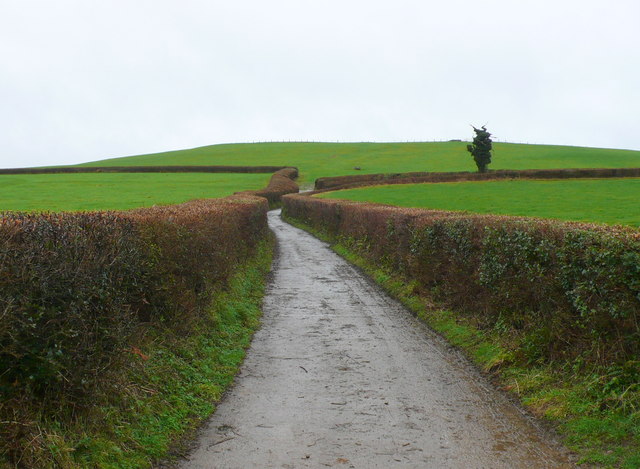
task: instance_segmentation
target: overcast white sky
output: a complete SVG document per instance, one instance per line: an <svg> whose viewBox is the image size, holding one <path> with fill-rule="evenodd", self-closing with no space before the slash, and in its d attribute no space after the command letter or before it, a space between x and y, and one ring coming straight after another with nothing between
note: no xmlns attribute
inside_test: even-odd
<svg viewBox="0 0 640 469"><path fill-rule="evenodd" d="M442 1L418 0L179 0L0 0L0 167L63 164L219 143L285 140L341 141L425 141L472 137L471 124L487 124L498 140L640 149L640 0L450 0Z"/></svg>

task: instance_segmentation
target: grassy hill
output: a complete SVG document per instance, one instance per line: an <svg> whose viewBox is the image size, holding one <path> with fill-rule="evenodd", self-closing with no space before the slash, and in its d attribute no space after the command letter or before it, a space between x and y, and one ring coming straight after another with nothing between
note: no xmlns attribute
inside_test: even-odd
<svg viewBox="0 0 640 469"><path fill-rule="evenodd" d="M270 143L213 145L183 150L108 159L84 164L88 166L170 165L293 165L300 169L300 181L309 184L319 177L366 173L422 171L474 171L475 166L470 155L466 150L466 142L427 142L423 143ZM561 146L494 143L495 154L491 169L587 168L640 167L640 151Z"/></svg>
<svg viewBox="0 0 640 469"><path fill-rule="evenodd" d="M422 171L474 171L475 166L464 142L426 142L422 143L270 143L213 145L191 149L109 159L82 164L78 166L221 165L293 165L300 169L300 182L303 188L311 186L317 177L368 173ZM66 210L121 209L158 204L176 203L195 198L224 196L240 190L257 189L266 186L269 175L207 174L105 174L0 176L0 210ZM640 167L640 151L558 146L496 143L493 169L579 168L597 168Z"/></svg>

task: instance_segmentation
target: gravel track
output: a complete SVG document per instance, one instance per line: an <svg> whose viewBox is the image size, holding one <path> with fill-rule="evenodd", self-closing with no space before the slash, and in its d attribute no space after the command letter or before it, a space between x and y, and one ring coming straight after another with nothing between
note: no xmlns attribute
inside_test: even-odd
<svg viewBox="0 0 640 469"><path fill-rule="evenodd" d="M567 454L502 394L494 390L477 370L400 305L316 238L281 221L278 212L270 212L270 225L278 237L279 251L265 299L263 325L255 336L242 369L233 388L226 395L209 423L203 428L191 454L181 463L180 468L437 468L574 468Z"/></svg>

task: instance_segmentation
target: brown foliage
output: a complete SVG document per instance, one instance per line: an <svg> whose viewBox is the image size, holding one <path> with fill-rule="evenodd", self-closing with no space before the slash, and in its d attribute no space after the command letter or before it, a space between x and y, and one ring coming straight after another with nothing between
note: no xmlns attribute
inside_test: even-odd
<svg viewBox="0 0 640 469"><path fill-rule="evenodd" d="M288 167L278 171L273 174L267 187L266 188L254 191L245 191L238 194L250 194L266 198L268 201L270 206L275 206L281 202L281 197L286 194L295 193L299 192L299 187L294 181L298 176L298 172L297 168L292 167Z"/></svg>
<svg viewBox="0 0 640 469"><path fill-rule="evenodd" d="M177 205L148 208L125 212L47 213L42 214L4 213L0 220L0 420L14 423L1 427L2 440L8 442L18 439L29 425L23 409L37 408L54 419L56 413L89 406L107 371L124 356L137 353L132 338L151 323L177 334L188 332L195 319L205 315L213 289L223 287L233 266L252 254L253 249L268 233L266 214L268 206L264 198L245 195L218 199L199 200Z"/></svg>
<svg viewBox="0 0 640 469"><path fill-rule="evenodd" d="M522 354L527 360L569 358L582 354L588 360L610 363L632 359L640 354L640 231L636 229L518 217L475 215L453 212L403 208L338 200L328 200L299 195L290 195L283 198L283 211L285 215L301 221L346 244L377 265L384 266L418 282L419 287L447 307L471 318L482 327L506 327L522 339Z"/></svg>

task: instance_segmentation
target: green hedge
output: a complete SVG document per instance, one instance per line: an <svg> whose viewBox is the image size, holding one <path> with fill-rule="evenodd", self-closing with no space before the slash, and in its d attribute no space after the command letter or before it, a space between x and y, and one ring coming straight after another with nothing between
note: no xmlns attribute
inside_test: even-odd
<svg viewBox="0 0 640 469"><path fill-rule="evenodd" d="M223 287L234 265L252 255L254 247L268 235L265 198L242 195L125 212L53 213L38 214L6 213L0 218L0 421L0 437L5 452L14 442L16 448L25 447L22 441L32 430L28 411L33 409L53 419L91 407L93 396L111 369L136 351L132 338L143 334L148 325L170 329L176 334L188 333L190 323L206 312L212 290Z"/></svg>
<svg viewBox="0 0 640 469"><path fill-rule="evenodd" d="M501 327L510 330L523 345L521 352L526 360L550 360L580 356L583 360L608 364L636 360L640 352L640 231L626 228L500 216L468 215L452 212L409 209L337 200L326 200L300 195L283 197L283 213L328 234L377 264L390 268L417 282L417 287L447 307L470 318L483 328Z"/></svg>

